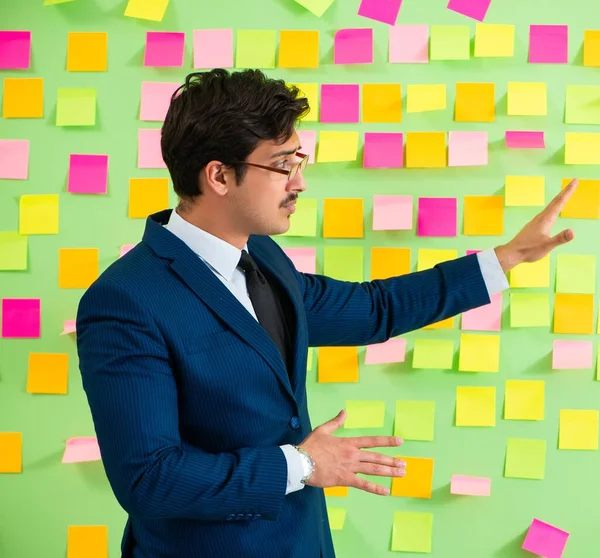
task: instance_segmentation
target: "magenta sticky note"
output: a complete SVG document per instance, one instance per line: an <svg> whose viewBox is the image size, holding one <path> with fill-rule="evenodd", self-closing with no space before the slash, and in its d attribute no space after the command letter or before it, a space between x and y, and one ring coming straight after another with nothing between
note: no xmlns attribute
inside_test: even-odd
<svg viewBox="0 0 600 558"><path fill-rule="evenodd" d="M39 338L41 331L41 304L40 299L34 299L6 298L2 300L2 338Z"/></svg>
<svg viewBox="0 0 600 558"><path fill-rule="evenodd" d="M119 257L122 257L137 245L135 244L125 244L120 247L120 252Z"/></svg>
<svg viewBox="0 0 600 558"><path fill-rule="evenodd" d="M382 364L405 362L406 348L406 338L392 338L387 341L382 343L367 345L366 349L365 362L366 365Z"/></svg>
<svg viewBox="0 0 600 558"><path fill-rule="evenodd" d="M193 39L193 67L206 69L219 68L232 68L234 64L233 29L203 29L201 30L194 30Z"/></svg>
<svg viewBox="0 0 600 558"><path fill-rule="evenodd" d="M403 0L362 0L359 7L358 14L360 16L392 25L394 25L398 16L402 1Z"/></svg>
<svg viewBox="0 0 600 558"><path fill-rule="evenodd" d="M426 197L418 198L418 213L417 236L423 236L452 237L457 235L457 198Z"/></svg>
<svg viewBox="0 0 600 558"><path fill-rule="evenodd" d="M26 180L28 177L29 155L29 140L0 139L0 179L17 179Z"/></svg>
<svg viewBox="0 0 600 558"><path fill-rule="evenodd" d="M522 546L523 549L539 556L546 558L562 558L570 533L538 519L534 519L530 526Z"/></svg>
<svg viewBox="0 0 600 558"><path fill-rule="evenodd" d="M173 93L179 88L180 83L176 82L142 82L140 112L140 120L145 121L164 121L167 112L170 104Z"/></svg>
<svg viewBox="0 0 600 558"><path fill-rule="evenodd" d="M552 369L591 369L593 366L593 354L592 341L553 340L552 363Z"/></svg>
<svg viewBox="0 0 600 558"><path fill-rule="evenodd" d="M148 31L146 37L146 42L144 56L144 67L182 67L183 63L185 43L185 32L158 32Z"/></svg>
<svg viewBox="0 0 600 558"><path fill-rule="evenodd" d="M161 128L154 129L140 129L138 132L138 168L167 168L162 157L161 144Z"/></svg>
<svg viewBox="0 0 600 558"><path fill-rule="evenodd" d="M480 166L488 164L488 131L450 131L448 143L448 166Z"/></svg>
<svg viewBox="0 0 600 558"><path fill-rule="evenodd" d="M389 63L429 63L429 29L428 25L399 25L389 28Z"/></svg>
<svg viewBox="0 0 600 558"><path fill-rule="evenodd" d="M359 85L350 84L346 85L323 84L321 88L320 121L324 123L359 123Z"/></svg>
<svg viewBox="0 0 600 558"><path fill-rule="evenodd" d="M98 445L97 438L93 437L75 437L67 440L65 450L61 461L63 464L68 463L88 462L101 460L100 450Z"/></svg>
<svg viewBox="0 0 600 558"><path fill-rule="evenodd" d="M0 69L26 69L30 68L31 56L31 31L26 31L13 30L9 31L0 31Z"/></svg>
<svg viewBox="0 0 600 558"><path fill-rule="evenodd" d="M369 28L359 28L357 29L343 29L336 31L334 39L334 64L368 64L373 62L373 30Z"/></svg>
<svg viewBox="0 0 600 558"><path fill-rule="evenodd" d="M316 159L315 157L317 136L317 130L297 130L301 147L300 152L309 156L308 164L314 164Z"/></svg>
<svg viewBox="0 0 600 558"><path fill-rule="evenodd" d="M316 248L312 247L305 247L299 248L283 248L286 254L292 261L297 271L302 273L315 274L316 272Z"/></svg>
<svg viewBox="0 0 600 558"><path fill-rule="evenodd" d="M492 0L450 0L447 6L447 9L476 20L480 22L483 22Z"/></svg>
<svg viewBox="0 0 600 558"><path fill-rule="evenodd" d="M482 496L490 496L491 492L491 478L457 475L451 475L451 485L450 490L451 494L459 495Z"/></svg>
<svg viewBox="0 0 600 558"><path fill-rule="evenodd" d="M375 195L373 198L373 230L412 230L413 224L413 197L410 195Z"/></svg>
<svg viewBox="0 0 600 558"><path fill-rule="evenodd" d="M70 158L67 191L71 193L96 194L106 194L107 190L108 166L108 155L95 155L71 154Z"/></svg>
<svg viewBox="0 0 600 558"><path fill-rule="evenodd" d="M461 330L483 331L501 331L502 301L502 292L493 294L490 298L490 303L470 310L462 313Z"/></svg>
<svg viewBox="0 0 600 558"><path fill-rule="evenodd" d="M506 147L510 149L545 149L544 131L507 131L505 137Z"/></svg>
<svg viewBox="0 0 600 558"><path fill-rule="evenodd" d="M76 331L76 321L75 319L72 319L68 320L64 320L63 325L63 331L59 334L62 335L66 335L77 332Z"/></svg>
<svg viewBox="0 0 600 558"><path fill-rule="evenodd" d="M565 64L568 62L568 25L530 25L529 63L536 63Z"/></svg>
<svg viewBox="0 0 600 558"><path fill-rule="evenodd" d="M369 132L365 133L363 164L363 168L403 168L403 154L404 150L403 143L403 134L394 132L390 133Z"/></svg>

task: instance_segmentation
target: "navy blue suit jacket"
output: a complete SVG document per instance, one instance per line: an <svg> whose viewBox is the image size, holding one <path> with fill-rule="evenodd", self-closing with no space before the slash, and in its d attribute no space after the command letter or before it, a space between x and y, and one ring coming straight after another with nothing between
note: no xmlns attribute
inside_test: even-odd
<svg viewBox="0 0 600 558"><path fill-rule="evenodd" d="M262 327L192 250L162 225L168 221L170 209L148 217L142 242L110 266L84 294L77 311L77 343L83 386L88 399L106 473L114 494L129 516L122 542L123 556L154 558L334 558L323 489L308 486L286 496L287 463L279 445L301 443L311 431L306 392L307 347L312 346L359 346L376 343L490 302L475 254L443 263L432 269L395 278L358 284L298 272L278 244L268 237L251 236L247 246L260 267L277 279L291 300L295 325L293 369L288 373L278 349Z"/></svg>

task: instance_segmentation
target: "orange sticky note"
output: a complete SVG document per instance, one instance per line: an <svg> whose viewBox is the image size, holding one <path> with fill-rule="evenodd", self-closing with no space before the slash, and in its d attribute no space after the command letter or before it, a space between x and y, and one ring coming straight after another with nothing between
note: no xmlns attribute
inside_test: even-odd
<svg viewBox="0 0 600 558"><path fill-rule="evenodd" d="M600 67L600 30L585 30L584 33L583 60L583 65L590 67Z"/></svg>
<svg viewBox="0 0 600 558"><path fill-rule="evenodd" d="M22 473L22 433L18 432L0 432L0 474L5 473Z"/></svg>
<svg viewBox="0 0 600 558"><path fill-rule="evenodd" d="M454 317L449 317L449 318L433 323L423 327L424 330L447 329L454 329Z"/></svg>
<svg viewBox="0 0 600 558"><path fill-rule="evenodd" d="M59 278L58 280L59 288L79 288L86 289L99 277L99 252L97 248L82 248L78 249L59 249Z"/></svg>
<svg viewBox="0 0 600 558"><path fill-rule="evenodd" d="M504 222L503 201L503 196L464 196L464 235L502 235Z"/></svg>
<svg viewBox="0 0 600 558"><path fill-rule="evenodd" d="M325 198L324 203L323 232L323 238L363 238L364 225L363 212L363 198Z"/></svg>
<svg viewBox="0 0 600 558"><path fill-rule="evenodd" d="M371 273L370 280L385 279L406 274L410 272L410 248L378 247L371 247Z"/></svg>
<svg viewBox="0 0 600 558"><path fill-rule="evenodd" d="M67 558L108 558L108 527L104 525L91 526L93 525L77 526L70 525L68 528L67 553Z"/></svg>
<svg viewBox="0 0 600 558"><path fill-rule="evenodd" d="M600 180L580 179L577 187L561 211L560 216L566 218L600 219ZM562 179L561 190L567 186L571 179Z"/></svg>
<svg viewBox="0 0 600 558"><path fill-rule="evenodd" d="M399 456L398 458L406 461L406 473L404 477L392 477L391 495L395 496L430 499L432 494L432 488L434 464L434 459L430 458L412 457Z"/></svg>
<svg viewBox="0 0 600 558"><path fill-rule="evenodd" d="M494 122L495 118L495 110L494 83L456 83L456 90L455 115L455 122Z"/></svg>
<svg viewBox="0 0 600 558"><path fill-rule="evenodd" d="M406 168L437 168L447 166L446 140L446 136L445 132L406 132Z"/></svg>
<svg viewBox="0 0 600 558"><path fill-rule="evenodd" d="M103 32L69 32L68 36L67 55L67 71L79 72L77 71L102 72L107 71L107 33Z"/></svg>
<svg viewBox="0 0 600 558"><path fill-rule="evenodd" d="M346 382L359 382L358 354L358 347L318 347L318 383Z"/></svg>
<svg viewBox="0 0 600 558"><path fill-rule="evenodd" d="M363 84L362 89L362 121L365 123L372 123L401 122L401 84Z"/></svg>
<svg viewBox="0 0 600 558"><path fill-rule="evenodd" d="M44 86L44 80L41 78L4 78L3 118L43 118L43 104L44 96L43 92Z"/></svg>
<svg viewBox="0 0 600 558"><path fill-rule="evenodd" d="M169 182L167 178L131 178L129 186L129 218L146 218L152 214L168 208L169 202Z"/></svg>
<svg viewBox="0 0 600 558"><path fill-rule="evenodd" d="M68 353L29 353L29 359L27 385L27 393L53 394L67 394L68 390Z"/></svg>
<svg viewBox="0 0 600 558"><path fill-rule="evenodd" d="M325 497L326 496L343 497L347 497L348 495L348 487L346 486L342 486L338 487L328 487L324 488Z"/></svg>
<svg viewBox="0 0 600 558"><path fill-rule="evenodd" d="M279 37L279 68L319 68L319 31L313 30L308 31L302 30L281 30Z"/></svg>
<svg viewBox="0 0 600 558"><path fill-rule="evenodd" d="M576 294L556 293L555 297L554 314L554 333L585 334L592 334L594 329L594 294Z"/></svg>

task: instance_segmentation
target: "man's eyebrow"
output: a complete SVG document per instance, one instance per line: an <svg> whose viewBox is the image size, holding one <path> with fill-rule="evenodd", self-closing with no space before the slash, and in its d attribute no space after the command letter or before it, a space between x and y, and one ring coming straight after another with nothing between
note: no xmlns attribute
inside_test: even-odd
<svg viewBox="0 0 600 558"><path fill-rule="evenodd" d="M289 155L294 154L298 151L302 149L301 145L300 147L291 150L287 150L274 153L270 158L273 159L285 155Z"/></svg>

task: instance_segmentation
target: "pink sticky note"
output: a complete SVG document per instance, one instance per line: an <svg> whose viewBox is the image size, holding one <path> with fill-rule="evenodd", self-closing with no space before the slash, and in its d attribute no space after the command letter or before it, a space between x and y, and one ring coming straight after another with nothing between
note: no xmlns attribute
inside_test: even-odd
<svg viewBox="0 0 600 558"><path fill-rule="evenodd" d="M392 338L387 341L382 343L368 345L366 348L365 363L366 365L405 362L406 344L406 338Z"/></svg>
<svg viewBox="0 0 600 558"><path fill-rule="evenodd" d="M342 29L337 31L334 38L334 64L350 64L373 63L373 30L369 28L365 29L360 28L358 29Z"/></svg>
<svg viewBox="0 0 600 558"><path fill-rule="evenodd" d="M93 155L71 154L70 159L67 191L71 193L96 194L105 194L107 190L108 162L108 155Z"/></svg>
<svg viewBox="0 0 600 558"><path fill-rule="evenodd" d="M395 24L403 0L362 0L357 15L391 25Z"/></svg>
<svg viewBox="0 0 600 558"><path fill-rule="evenodd" d="M39 338L41 331L41 304L40 299L26 299L6 298L2 300L2 338Z"/></svg>
<svg viewBox="0 0 600 558"><path fill-rule="evenodd" d="M418 215L417 236L445 236L452 237L457 235L457 198L452 198L423 197L418 199Z"/></svg>
<svg viewBox="0 0 600 558"><path fill-rule="evenodd" d="M301 248L284 248L284 252L292 261L295 267L299 272L304 273L315 274L316 270L316 248L312 247Z"/></svg>
<svg viewBox="0 0 600 558"><path fill-rule="evenodd" d="M29 140L18 140L0 139L0 179L19 179L26 180L28 176L29 150Z"/></svg>
<svg viewBox="0 0 600 558"><path fill-rule="evenodd" d="M477 253L483 251L481 250L466 250L466 255L476 254Z"/></svg>
<svg viewBox="0 0 600 558"><path fill-rule="evenodd" d="M544 131L507 131L505 137L506 147L510 149L545 149Z"/></svg>
<svg viewBox="0 0 600 558"><path fill-rule="evenodd" d="M403 168L403 133L365 133L363 168Z"/></svg>
<svg viewBox="0 0 600 558"><path fill-rule="evenodd" d="M447 9L451 10L481 22L484 20L490 4L492 0L450 0L448 4Z"/></svg>
<svg viewBox="0 0 600 558"><path fill-rule="evenodd" d="M317 134L316 130L297 130L297 132L301 146L301 152L309 156L308 164L314 164L316 159L315 156L316 148Z"/></svg>
<svg viewBox="0 0 600 558"><path fill-rule="evenodd" d="M27 69L30 67L31 53L31 31L18 31L0 31L0 69Z"/></svg>
<svg viewBox="0 0 600 558"><path fill-rule="evenodd" d="M167 168L162 157L161 146L161 128L155 129L140 129L138 132L138 168Z"/></svg>
<svg viewBox="0 0 600 558"><path fill-rule="evenodd" d="M120 247L120 252L119 257L122 257L137 245L135 244L125 244Z"/></svg>
<svg viewBox="0 0 600 558"><path fill-rule="evenodd" d="M523 549L546 558L561 558L569 537L570 533L535 518L530 526L522 546Z"/></svg>
<svg viewBox="0 0 600 558"><path fill-rule="evenodd" d="M144 67L182 67L183 63L185 42L185 32L158 32L148 31L146 37L146 43L144 57Z"/></svg>
<svg viewBox="0 0 600 558"><path fill-rule="evenodd" d="M429 59L429 29L428 25L399 25L389 28L389 63L428 63Z"/></svg>
<svg viewBox="0 0 600 558"><path fill-rule="evenodd" d="M559 340L553 340L552 365L552 369L591 369L593 365L593 354L592 341L581 341Z"/></svg>
<svg viewBox="0 0 600 558"><path fill-rule="evenodd" d="M322 84L321 89L320 121L324 123L359 123L359 85L344 85Z"/></svg>
<svg viewBox="0 0 600 558"><path fill-rule="evenodd" d="M450 131L448 143L448 166L479 166L488 164L488 131Z"/></svg>
<svg viewBox="0 0 600 558"><path fill-rule="evenodd" d="M193 39L193 67L209 69L216 68L232 68L234 64L233 33L233 29L204 29L200 30L194 30Z"/></svg>
<svg viewBox="0 0 600 558"><path fill-rule="evenodd" d="M490 303L462 313L461 330L485 331L501 331L502 301L502 292L493 294L490 298Z"/></svg>
<svg viewBox="0 0 600 558"><path fill-rule="evenodd" d="M489 478L478 477L458 475L451 475L451 486L450 490L451 494L460 495L483 496L490 496L491 490L491 479Z"/></svg>
<svg viewBox="0 0 600 558"><path fill-rule="evenodd" d="M100 450L98 445L97 438L93 437L75 437L67 440L64 454L61 462L64 464L69 463L88 462L101 460Z"/></svg>
<svg viewBox="0 0 600 558"><path fill-rule="evenodd" d="M178 82L142 82L140 113L140 120L147 121L164 121L167 112L170 105L171 97L180 85Z"/></svg>
<svg viewBox="0 0 600 558"><path fill-rule="evenodd" d="M413 197L410 195L375 195L373 199L373 230L411 230L413 225Z"/></svg>
<svg viewBox="0 0 600 558"><path fill-rule="evenodd" d="M63 323L63 331L59 334L62 335L66 335L77 332L76 331L76 321L77 320L74 319L70 320L65 320Z"/></svg>
<svg viewBox="0 0 600 558"><path fill-rule="evenodd" d="M568 25L530 25L530 36L529 59L529 63L543 63L566 64L568 61Z"/></svg>

